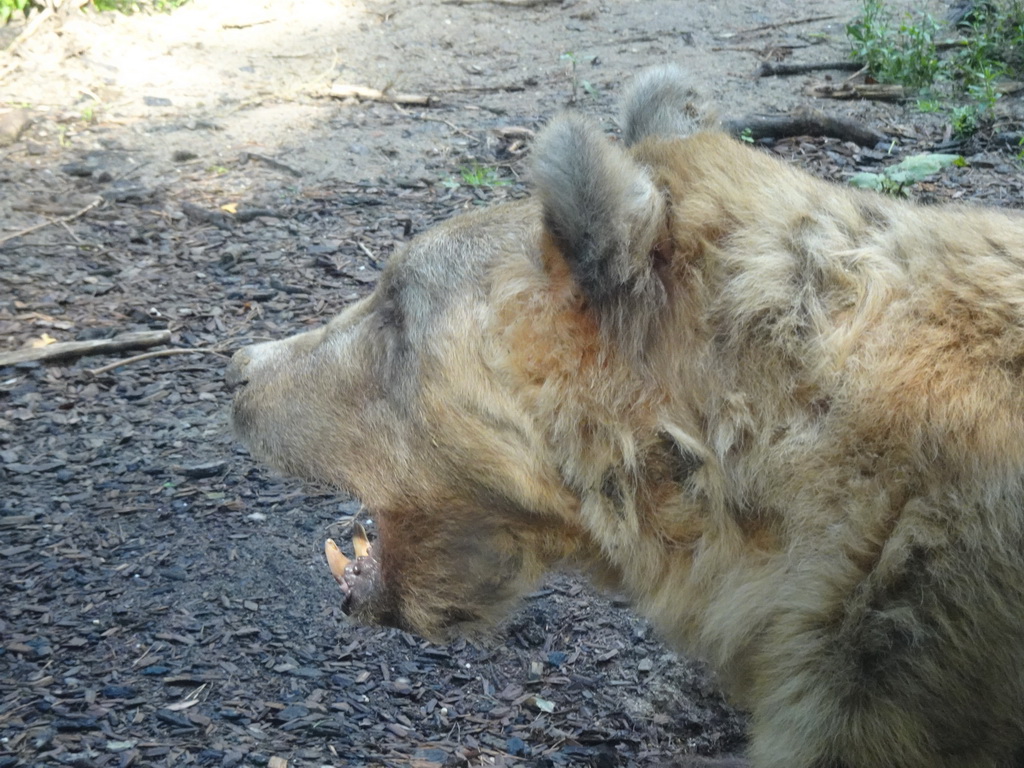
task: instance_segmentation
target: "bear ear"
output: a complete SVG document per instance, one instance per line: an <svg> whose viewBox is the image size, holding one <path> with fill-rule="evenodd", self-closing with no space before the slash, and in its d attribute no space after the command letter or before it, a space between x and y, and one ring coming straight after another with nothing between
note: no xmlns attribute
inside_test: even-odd
<svg viewBox="0 0 1024 768"><path fill-rule="evenodd" d="M668 138L689 136L703 127L708 127L713 121L710 111L699 92L681 68L675 65L666 65L646 70L637 76L624 96L620 120L623 140L626 146L631 146L648 137L657 136Z"/></svg>
<svg viewBox="0 0 1024 768"><path fill-rule="evenodd" d="M651 319L665 304L665 290L655 269L655 258L668 236L666 202L648 172L619 147L611 143L591 121L579 115L565 114L555 119L537 138L532 161L533 177L542 208L544 229L549 242L563 257L589 306L597 313L602 328L626 345L644 347Z"/></svg>

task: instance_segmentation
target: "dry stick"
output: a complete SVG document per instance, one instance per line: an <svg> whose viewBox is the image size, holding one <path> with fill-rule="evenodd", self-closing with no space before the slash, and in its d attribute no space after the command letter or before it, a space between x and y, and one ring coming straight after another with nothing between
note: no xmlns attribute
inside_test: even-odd
<svg viewBox="0 0 1024 768"><path fill-rule="evenodd" d="M456 86L443 87L436 90L441 93L472 93L481 92L485 93L494 92L520 92L526 90L526 86L521 84L507 84L503 85L486 86L484 85Z"/></svg>
<svg viewBox="0 0 1024 768"><path fill-rule="evenodd" d="M267 165L272 168L283 171L295 177L299 178L303 176L302 172L276 159L266 155L247 151L240 154L240 162L244 164L251 160L257 160Z"/></svg>
<svg viewBox="0 0 1024 768"><path fill-rule="evenodd" d="M860 71L864 65L851 61L837 61L835 62L807 63L780 63L762 62L758 67L755 74L760 77L773 76L783 76L803 74L825 70L852 71Z"/></svg>
<svg viewBox="0 0 1024 768"><path fill-rule="evenodd" d="M430 106L433 100L430 96L411 94L393 93L372 88L347 84L333 84L326 94L329 97L342 99L353 98L357 99L418 106Z"/></svg>
<svg viewBox="0 0 1024 768"><path fill-rule="evenodd" d="M816 86L810 90L815 97L841 100L858 99L886 101L901 101L908 97L907 89L903 86L892 84L866 83L860 84L845 82L839 86L824 84Z"/></svg>
<svg viewBox="0 0 1024 768"><path fill-rule="evenodd" d="M72 239L77 245L82 245L83 241L78 237L70 226L68 226L68 223L63 221L58 222L65 230Z"/></svg>
<svg viewBox="0 0 1024 768"><path fill-rule="evenodd" d="M437 122L443 123L453 131L462 135L476 142L476 137L465 130L460 128L450 121L439 117L435 117L425 114L412 114L407 110L403 109L401 105L395 104L394 109L403 115L410 116L414 119L419 120Z"/></svg>
<svg viewBox="0 0 1024 768"><path fill-rule="evenodd" d="M747 136L752 139L767 138L781 138L804 135L809 136L828 136L870 147L886 140L886 136L878 131L843 118L827 115L819 110L800 109L788 115L774 116L754 115L739 119L726 120L721 124L724 130L736 136Z"/></svg>
<svg viewBox="0 0 1024 768"><path fill-rule="evenodd" d="M362 242L358 242L357 244L360 249L367 255L371 262L375 265L378 263L376 257L370 249Z"/></svg>
<svg viewBox="0 0 1024 768"><path fill-rule="evenodd" d="M226 359L227 355L217 349L203 348L175 348L145 353L124 359L93 369L86 369L86 372L93 376L98 376L125 365L131 364L153 358L183 354L191 354L195 353L216 355Z"/></svg>
<svg viewBox="0 0 1024 768"><path fill-rule="evenodd" d="M809 17L766 24L755 27L739 30L732 34L738 35L780 28L782 27L798 25L837 18L836 14L819 16Z"/></svg>
<svg viewBox="0 0 1024 768"><path fill-rule="evenodd" d="M277 19L265 19L244 23L225 23L220 26L226 30L239 30L261 25L275 23Z"/></svg>
<svg viewBox="0 0 1024 768"><path fill-rule="evenodd" d="M16 350L0 354L0 366L29 362L68 360L86 356L149 347L167 343L172 335L169 330L124 333L110 339L102 339L83 341L59 342L40 347Z"/></svg>
<svg viewBox="0 0 1024 768"><path fill-rule="evenodd" d="M10 241L44 228L54 224L62 224L73 220L83 215L93 208L97 206L102 202L102 198L98 197L91 202L86 206L72 214L58 219L48 220L42 223L29 227L0 239L0 247Z"/></svg>
<svg viewBox="0 0 1024 768"><path fill-rule="evenodd" d="M862 75L866 75L869 69L867 65L863 65L861 68L855 71L848 77L844 80L844 84L848 84L857 78Z"/></svg>

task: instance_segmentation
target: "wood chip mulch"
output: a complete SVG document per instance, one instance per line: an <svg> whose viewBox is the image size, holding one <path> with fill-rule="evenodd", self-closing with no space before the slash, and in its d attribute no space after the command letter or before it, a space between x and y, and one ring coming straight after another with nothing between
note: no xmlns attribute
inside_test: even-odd
<svg viewBox="0 0 1024 768"><path fill-rule="evenodd" d="M487 190L361 183L287 193L279 187L227 214L212 200L183 200L179 191L137 189L110 196L87 214L15 239L0 247L0 335L6 351L46 337L60 341L97 339L128 331L170 329L173 346L203 350L194 355L157 356L93 375L110 357L0 368L0 766L126 767L131 766L505 766L660 766L681 754L731 754L743 750L744 717L724 704L704 667L667 652L647 627L624 608L566 576L552 577L492 638L437 647L402 632L351 628L340 614L338 593L322 558L323 541L356 515L354 504L327 491L276 478L253 462L228 434L224 357L244 342L281 336L322 321L371 288L393 248L459 209L526 192L519 184ZM971 163L913 191L920 197L1021 206L1023 174L1005 148L979 146ZM72 214L111 185L69 172L46 178L10 163L0 174L0 186L35 204ZM778 141L770 150L833 179L890 162L885 154L828 139ZM245 173L276 173L257 165Z"/></svg>

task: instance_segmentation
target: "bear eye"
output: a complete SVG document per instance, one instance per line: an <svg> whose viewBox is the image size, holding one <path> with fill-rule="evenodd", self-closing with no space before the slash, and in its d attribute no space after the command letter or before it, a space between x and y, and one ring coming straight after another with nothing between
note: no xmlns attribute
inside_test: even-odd
<svg viewBox="0 0 1024 768"><path fill-rule="evenodd" d="M406 325L406 313L404 305L403 286L401 281L392 274L383 278L379 290L382 298L376 309L376 314L378 327L382 329L392 329L403 330Z"/></svg>
<svg viewBox="0 0 1024 768"><path fill-rule="evenodd" d="M378 311L378 319L379 327L391 329L402 330L405 325L405 313L400 303L396 300L388 299L382 305Z"/></svg>

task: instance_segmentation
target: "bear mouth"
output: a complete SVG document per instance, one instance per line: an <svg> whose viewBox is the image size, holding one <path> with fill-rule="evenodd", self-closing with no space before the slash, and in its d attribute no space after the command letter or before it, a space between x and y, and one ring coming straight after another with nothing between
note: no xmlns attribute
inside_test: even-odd
<svg viewBox="0 0 1024 768"><path fill-rule="evenodd" d="M232 358L225 372L224 379L225 387L228 393L235 395L244 390L249 381L244 365L238 358L237 352Z"/></svg>
<svg viewBox="0 0 1024 768"><path fill-rule="evenodd" d="M332 575L343 593L342 611L348 616L359 610L360 605L371 599L379 584L379 561L365 529L361 523L357 522L353 525L352 538L352 545L355 558L350 558L343 553L335 540L329 537L325 543L325 553L328 565Z"/></svg>

